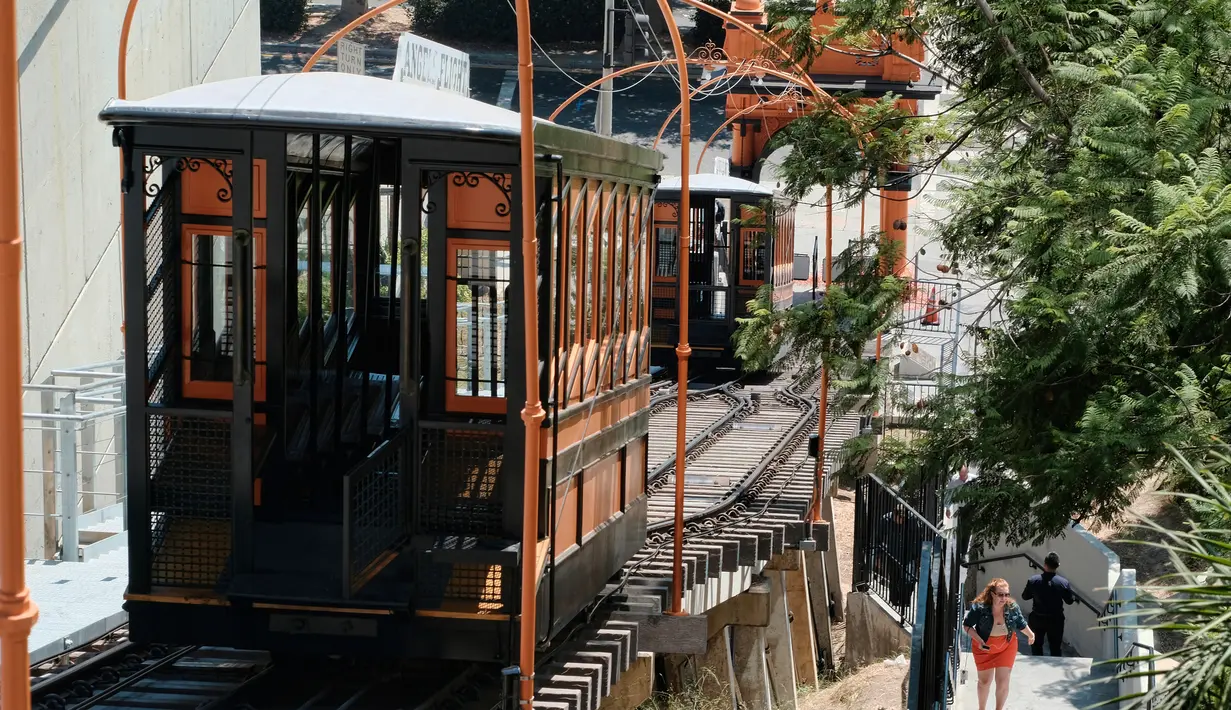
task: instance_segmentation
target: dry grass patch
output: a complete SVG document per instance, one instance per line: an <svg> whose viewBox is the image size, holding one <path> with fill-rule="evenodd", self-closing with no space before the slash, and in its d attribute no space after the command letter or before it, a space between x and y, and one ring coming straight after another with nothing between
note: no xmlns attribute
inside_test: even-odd
<svg viewBox="0 0 1231 710"><path fill-rule="evenodd" d="M907 677L909 666L907 662L889 663L879 661L857 671L843 673L835 680L824 684L819 690L800 699L800 710L899 710L904 707L902 701L902 686Z"/></svg>

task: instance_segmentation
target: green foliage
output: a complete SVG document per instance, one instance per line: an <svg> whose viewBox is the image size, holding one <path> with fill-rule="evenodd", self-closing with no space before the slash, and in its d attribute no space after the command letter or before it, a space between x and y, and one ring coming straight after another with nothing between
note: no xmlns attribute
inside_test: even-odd
<svg viewBox="0 0 1231 710"><path fill-rule="evenodd" d="M710 40L720 47L725 43L725 24L722 19L698 9L694 8L693 13L694 27L691 38L694 43L700 45ZM705 4L724 12L730 12L732 0L704 0Z"/></svg>
<svg viewBox="0 0 1231 710"><path fill-rule="evenodd" d="M888 163L904 162L920 173L943 167L960 177L948 184L948 217L936 236L964 271L991 283L989 309L968 319L989 330L968 378L929 400L923 416L930 431L880 462L904 478L949 477L963 464L977 465L981 476L958 493L966 517L979 537L1041 540L1062 530L1072 519L1111 521L1125 509L1148 472L1175 466L1165 451L1208 446L1210 435L1226 435L1231 424L1231 321L1227 320L1231 290L1231 130L1231 4L1221 0L1071 0L1065 4L988 0L991 18L972 0L845 0L836 33L821 41L798 29L799 12L775 6L777 30L798 57L825 51L837 37L877 57L895 53L878 36L927 42L937 60L933 70L958 88L958 97L937 117L903 118L884 102L856 111L855 128L821 108L782 137L795 145L784 180L794 195L827 183L856 195L873 187ZM946 161L959 148L973 153L955 165ZM854 138L867 132L873 137L860 149Z"/></svg>
<svg viewBox="0 0 1231 710"><path fill-rule="evenodd" d="M1207 509L1213 524L1205 525L1190 519L1186 530L1167 530L1151 519L1139 517L1138 527L1163 541L1149 544L1166 550L1175 571L1165 579L1166 585L1141 587L1153 600L1152 607L1136 612L1137 619L1115 619L1120 626L1139 624L1158 630L1177 630L1186 634L1183 647L1165 655L1150 655L1142 650L1133 652L1140 665L1122 674L1145 673L1148 660L1173 659L1179 663L1177 668L1158 677L1156 688L1126 707L1159 710L1213 710L1227 707L1231 699L1231 546L1228 542L1228 527L1231 523L1231 448L1219 442L1202 463L1195 464L1172 448L1171 457L1188 478L1189 488L1198 492L1181 495Z"/></svg>
<svg viewBox="0 0 1231 710"><path fill-rule="evenodd" d="M777 311L772 308L772 285L763 286L748 304L748 317L740 319L734 338L736 355L748 371L767 370L785 346L796 359L828 365L838 385L851 392L869 392L880 381L879 368L863 358L864 346L894 318L906 293L906 281L885 274L884 264L895 247L890 240L861 239L835 261L842 272L819 301Z"/></svg>
<svg viewBox="0 0 1231 710"><path fill-rule="evenodd" d="M479 42L516 43L516 18L508 0L408 0L414 17L414 32L434 37ZM592 42L601 41L603 24L603 0L535 0L531 5L531 22L534 38L541 43L569 41Z"/></svg>
<svg viewBox="0 0 1231 710"><path fill-rule="evenodd" d="M260 22L262 31L293 33L300 30L306 18L306 7L309 0L260 0Z"/></svg>

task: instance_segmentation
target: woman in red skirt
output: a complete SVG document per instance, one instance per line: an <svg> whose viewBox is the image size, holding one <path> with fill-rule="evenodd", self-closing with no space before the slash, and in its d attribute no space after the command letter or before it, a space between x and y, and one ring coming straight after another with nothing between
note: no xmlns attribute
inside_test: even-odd
<svg viewBox="0 0 1231 710"><path fill-rule="evenodd" d="M1020 608L1010 596L1010 587L1004 579L997 578L990 581L973 602L963 621L964 629L971 639L978 676L977 694L980 710L985 710L993 679L996 684L996 710L1004 710L1008 698L1010 674L1018 651L1017 632L1024 632L1029 643L1034 643L1034 634L1027 624Z"/></svg>

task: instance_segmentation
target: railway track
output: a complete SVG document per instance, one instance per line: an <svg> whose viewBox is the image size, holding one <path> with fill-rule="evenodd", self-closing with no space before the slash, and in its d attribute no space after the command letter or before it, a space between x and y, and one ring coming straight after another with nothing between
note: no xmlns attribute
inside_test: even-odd
<svg viewBox="0 0 1231 710"><path fill-rule="evenodd" d="M807 455L806 441L817 425L818 372L782 373L766 384L749 386L740 392L752 402L752 411L740 414L691 445L686 472L684 548L686 609L699 610L713 606L718 588L730 589L731 578L719 584L708 583L732 572L749 583L746 574L797 543L806 535L804 522L812 499L814 463ZM620 579L609 585L602 599L626 610L653 608L670 608L675 479L673 466L650 484L650 517L646 544L623 568ZM839 407L835 396L827 413L825 469L828 474L840 463L841 445L859 433L859 415Z"/></svg>
<svg viewBox="0 0 1231 710"><path fill-rule="evenodd" d="M738 382L732 382L692 393L688 397L686 432L687 441L686 454L691 457L704 442L721 435L731 423L752 410L752 400L738 389ZM673 388L670 398L664 398L656 402L651 400L651 421L648 458L649 470L647 482L652 482L674 470L676 444L678 403L674 396L677 391Z"/></svg>
<svg viewBox="0 0 1231 710"><path fill-rule="evenodd" d="M492 665L426 663L396 668L350 662L277 663L265 653L206 647L136 647L120 635L79 657L66 669L58 658L42 664L32 692L35 710L167 708L266 710L363 710L367 708L413 708L417 710L489 710L498 704L506 678ZM816 424L817 373L783 373L764 383L745 385L735 382L689 394L689 405L684 539L686 607L704 607L720 585L707 585L708 580L765 562L803 538L803 523L811 498L813 469L804 444ZM675 386L667 383L651 392L650 481L649 529L645 546L631 559L594 607L542 660L536 672L536 705L563 710L593 710L637 657L637 623L594 613L608 601L631 609L651 598L661 610L669 607L675 466ZM832 407L828 413L826 469L836 466L842 441L858 434L858 417Z"/></svg>
<svg viewBox="0 0 1231 710"><path fill-rule="evenodd" d="M464 708L475 702L487 710L501 691L499 673L489 666L431 661L400 666L331 659L296 659L278 664L265 652L198 646L169 648L157 645L142 647L124 641L59 675L42 679L31 688L33 710L190 710L386 710L390 708L437 710Z"/></svg>

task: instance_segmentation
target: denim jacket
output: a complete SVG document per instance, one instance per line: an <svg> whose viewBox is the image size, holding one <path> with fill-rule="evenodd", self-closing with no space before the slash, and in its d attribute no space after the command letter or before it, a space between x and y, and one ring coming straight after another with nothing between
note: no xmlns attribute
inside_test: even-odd
<svg viewBox="0 0 1231 710"><path fill-rule="evenodd" d="M991 606L978 603L974 603L966 614L963 621L963 626L974 628L978 636L985 642L989 639L994 623L994 616ZM1027 628L1027 623L1017 603L1010 602L1005 607L1004 611L1005 625L1011 635Z"/></svg>

